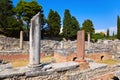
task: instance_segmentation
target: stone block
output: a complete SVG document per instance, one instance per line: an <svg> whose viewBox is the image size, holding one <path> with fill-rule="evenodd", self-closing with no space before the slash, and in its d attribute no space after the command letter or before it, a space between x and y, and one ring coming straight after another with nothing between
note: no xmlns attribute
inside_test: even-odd
<svg viewBox="0 0 120 80"><path fill-rule="evenodd" d="M0 46L0 50L3 50L4 48L4 46Z"/></svg>
<svg viewBox="0 0 120 80"><path fill-rule="evenodd" d="M98 53L86 54L85 56L86 58L90 58L94 60L94 61L98 61L110 59L111 58L111 54L108 52L102 52L104 53L99 52Z"/></svg>
<svg viewBox="0 0 120 80"><path fill-rule="evenodd" d="M64 49L62 50L56 50L54 54L54 58L56 62L63 62L74 61L74 58L76 58L76 53L74 53L74 50L70 50Z"/></svg>
<svg viewBox="0 0 120 80"><path fill-rule="evenodd" d="M10 63L6 63L8 64L0 64L0 71L2 71L6 69L12 68L12 64Z"/></svg>
<svg viewBox="0 0 120 80"><path fill-rule="evenodd" d="M79 65L79 69L82 70L89 69L90 67L88 62L80 62Z"/></svg>
<svg viewBox="0 0 120 80"><path fill-rule="evenodd" d="M108 65L107 64L103 64L97 63L91 62L93 63L89 63L90 69L93 69L91 70L96 69L103 69L107 67Z"/></svg>

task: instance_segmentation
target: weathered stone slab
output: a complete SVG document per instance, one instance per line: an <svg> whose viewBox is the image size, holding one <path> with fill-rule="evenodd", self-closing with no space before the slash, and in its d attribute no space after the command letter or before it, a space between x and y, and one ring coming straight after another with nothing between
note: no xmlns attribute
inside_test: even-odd
<svg viewBox="0 0 120 80"><path fill-rule="evenodd" d="M98 63L91 62L93 63L89 63L90 69L98 69L105 68L109 65L106 64L102 64Z"/></svg>
<svg viewBox="0 0 120 80"><path fill-rule="evenodd" d="M61 63L55 63L51 64L53 69L56 71L62 71L72 69L77 68L79 65L79 63L75 62L63 62Z"/></svg>
<svg viewBox="0 0 120 80"><path fill-rule="evenodd" d="M40 76L49 75L53 73L55 71L53 69L49 71L43 71L39 70L35 71L29 71L25 73L26 78L27 77L31 77Z"/></svg>
<svg viewBox="0 0 120 80"><path fill-rule="evenodd" d="M115 76L119 78L120 80L120 70L115 72Z"/></svg>
<svg viewBox="0 0 120 80"><path fill-rule="evenodd" d="M51 74L54 72L58 72L61 71L59 72L64 71L77 68L79 65L79 63L75 62L64 62L62 63L54 63L46 65L41 69L32 70L27 72L26 71L26 76L39 76Z"/></svg>
<svg viewBox="0 0 120 80"><path fill-rule="evenodd" d="M6 69L11 68L12 68L12 64L10 63L6 63L8 64L0 64L0 72Z"/></svg>
<svg viewBox="0 0 120 80"><path fill-rule="evenodd" d="M19 68L11 69L6 69L0 72L0 79L9 77L18 76L25 75L25 73L27 70L27 68L23 67Z"/></svg>

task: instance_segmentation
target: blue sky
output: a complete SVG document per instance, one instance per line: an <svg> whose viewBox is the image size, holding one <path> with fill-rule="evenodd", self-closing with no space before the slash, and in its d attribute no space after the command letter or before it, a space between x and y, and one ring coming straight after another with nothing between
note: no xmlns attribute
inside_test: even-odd
<svg viewBox="0 0 120 80"><path fill-rule="evenodd" d="M81 27L83 25L81 24L85 21L84 20L88 19L92 20L92 21L94 25L94 29L95 27L96 31L104 31L104 32L109 28L112 35L113 30L115 33L116 31L116 26L117 15L120 15L120 0L35 0L41 5L42 5L44 12L44 13L47 19L48 14L50 9L52 9L58 12L61 17L61 20L63 20L64 13L65 9L69 9L71 14L71 15L76 17L80 24ZM16 5L19 0L13 0L14 5ZM30 1L32 0L28 0L26 1Z"/></svg>

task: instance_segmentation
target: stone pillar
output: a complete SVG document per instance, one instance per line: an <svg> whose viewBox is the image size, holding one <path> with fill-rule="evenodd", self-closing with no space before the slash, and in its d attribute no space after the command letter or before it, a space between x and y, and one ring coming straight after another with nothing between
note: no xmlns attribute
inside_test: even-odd
<svg viewBox="0 0 120 80"><path fill-rule="evenodd" d="M40 16L40 12L34 16L33 17L31 20L30 33L30 44L29 42L30 46L30 54L29 56L30 62L28 63L32 66L38 66L40 63L40 47L41 33L41 29L40 24L41 26L40 21L41 23Z"/></svg>
<svg viewBox="0 0 120 80"><path fill-rule="evenodd" d="M84 61L85 53L85 43L84 30L80 31L78 31L77 34L77 57L76 61L78 61L79 62Z"/></svg>
<svg viewBox="0 0 120 80"><path fill-rule="evenodd" d="M88 50L90 47L90 32L88 32Z"/></svg>
<svg viewBox="0 0 120 80"><path fill-rule="evenodd" d="M23 49L23 31L20 31L20 49Z"/></svg>

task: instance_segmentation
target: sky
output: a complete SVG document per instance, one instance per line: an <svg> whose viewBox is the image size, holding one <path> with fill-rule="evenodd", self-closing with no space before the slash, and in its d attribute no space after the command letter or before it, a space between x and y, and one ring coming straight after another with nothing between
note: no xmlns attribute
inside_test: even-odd
<svg viewBox="0 0 120 80"><path fill-rule="evenodd" d="M78 21L80 25L81 28L82 26L82 22L83 24L84 20L89 19L93 22L94 27L96 31L97 32L101 31L106 32L108 28L110 30L110 34L114 33L112 32L116 33L117 27L116 29L117 23L117 18L118 14L120 17L120 0L35 0L41 5L42 5L44 13L47 19L48 15L48 14L50 10L51 9L58 12L61 17L61 21L63 20L64 14L65 9L69 9L72 16L75 16ZM16 7L16 4L20 1L18 0L13 0L14 7L15 5ZM32 0L28 0L26 1L30 1Z"/></svg>

